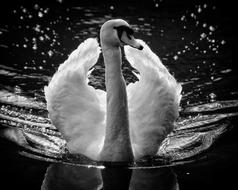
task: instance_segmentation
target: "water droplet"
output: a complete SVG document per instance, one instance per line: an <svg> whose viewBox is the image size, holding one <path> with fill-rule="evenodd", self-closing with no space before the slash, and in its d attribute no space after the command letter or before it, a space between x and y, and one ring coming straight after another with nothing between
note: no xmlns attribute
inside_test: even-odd
<svg viewBox="0 0 238 190"><path fill-rule="evenodd" d="M181 21L184 21L185 20L185 16L184 14L181 18Z"/></svg>
<svg viewBox="0 0 238 190"><path fill-rule="evenodd" d="M215 27L211 26L209 28L210 31L215 31Z"/></svg>
<svg viewBox="0 0 238 190"><path fill-rule="evenodd" d="M178 56L176 55L172 58L175 60L179 59L178 58Z"/></svg>
<svg viewBox="0 0 238 190"><path fill-rule="evenodd" d="M44 37L42 36L40 36L39 39L40 41L44 41Z"/></svg>
<svg viewBox="0 0 238 190"><path fill-rule="evenodd" d="M207 4L205 4L204 3L203 8L207 8Z"/></svg>
<svg viewBox="0 0 238 190"><path fill-rule="evenodd" d="M38 17L42 18L44 16L42 12L38 12Z"/></svg>
<svg viewBox="0 0 238 190"><path fill-rule="evenodd" d="M34 7L34 9L38 10L39 9L39 5L37 4L35 4Z"/></svg>
<svg viewBox="0 0 238 190"><path fill-rule="evenodd" d="M27 48L27 45L25 44L22 45L24 46L22 47Z"/></svg>
<svg viewBox="0 0 238 190"><path fill-rule="evenodd" d="M216 96L217 98L216 94L212 93L210 93L209 96L212 102L215 101ZM213 76L213 78L212 81L214 78ZM211 78L212 78L212 77L211 76Z"/></svg>
<svg viewBox="0 0 238 190"><path fill-rule="evenodd" d="M155 7L159 7L159 4L157 3L156 2Z"/></svg>
<svg viewBox="0 0 238 190"><path fill-rule="evenodd" d="M37 48L37 45L35 43L32 48L34 50L38 49Z"/></svg>
<svg viewBox="0 0 238 190"><path fill-rule="evenodd" d="M109 8L111 9L109 10L114 10L114 6L111 5Z"/></svg>
<svg viewBox="0 0 238 190"><path fill-rule="evenodd" d="M37 32L40 32L40 25L37 24L33 29Z"/></svg>
<svg viewBox="0 0 238 190"><path fill-rule="evenodd" d="M195 19L196 19L196 15L193 13L191 13L190 16Z"/></svg>
<svg viewBox="0 0 238 190"><path fill-rule="evenodd" d="M204 33L203 33L200 35L201 39L204 39L207 35Z"/></svg>
<svg viewBox="0 0 238 190"><path fill-rule="evenodd" d="M201 7L199 5L198 11L197 9L198 13L199 13L203 12L202 11Z"/></svg>
<svg viewBox="0 0 238 190"><path fill-rule="evenodd" d="M222 40L221 43L223 45L227 42L224 40Z"/></svg>
<svg viewBox="0 0 238 190"><path fill-rule="evenodd" d="M25 8L23 8L22 12L25 13L27 12L27 9Z"/></svg>
<svg viewBox="0 0 238 190"><path fill-rule="evenodd" d="M53 56L53 52L54 51L50 50L49 49L48 54L50 57Z"/></svg>
<svg viewBox="0 0 238 190"><path fill-rule="evenodd" d="M204 28L208 26L207 25L206 23L203 23L203 26Z"/></svg>
<svg viewBox="0 0 238 190"><path fill-rule="evenodd" d="M42 70L44 68L41 66L39 66L39 69Z"/></svg>

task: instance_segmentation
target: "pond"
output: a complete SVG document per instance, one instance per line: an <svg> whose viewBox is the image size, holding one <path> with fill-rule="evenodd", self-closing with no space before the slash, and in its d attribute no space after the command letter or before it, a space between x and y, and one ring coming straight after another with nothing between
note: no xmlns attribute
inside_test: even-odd
<svg viewBox="0 0 238 190"><path fill-rule="evenodd" d="M236 83L238 78L238 72L233 61L233 45L235 38L233 31L232 5L214 1L190 0L175 1L171 0L130 1L89 1L57 0L49 2L33 0L31 1L17 1L1 6L0 29L0 52L2 59L0 66L0 145L3 182L9 189L13 189L17 186L24 189L41 189L43 179L50 189L102 189L102 177L99 173L103 172L104 189L127 189L129 185L131 189L179 189L229 189L234 182L232 171L236 164L238 143L237 138L238 91ZM124 165L120 163L105 163L93 161L82 155L73 155L68 152L65 140L49 120L44 93L44 89L59 66L79 44L89 37L98 38L99 31L102 24L112 18L121 18L127 21L134 29L136 38L143 39L158 56L171 73L182 86L182 97L179 110L180 114L173 132L166 138L158 149L157 155L153 157L146 157L135 162ZM89 84L95 88L105 90L104 75L105 71L103 62L99 60L89 78ZM123 57L123 74L127 84L135 82L136 78L133 74L133 69Z"/></svg>

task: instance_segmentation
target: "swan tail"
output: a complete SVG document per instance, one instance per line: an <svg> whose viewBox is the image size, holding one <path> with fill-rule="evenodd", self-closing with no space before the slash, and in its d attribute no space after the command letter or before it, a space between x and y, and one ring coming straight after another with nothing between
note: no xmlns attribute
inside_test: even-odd
<svg viewBox="0 0 238 190"><path fill-rule="evenodd" d="M161 143L173 129L175 121L179 115L178 110L181 97L181 93L182 87L174 78L160 60L142 40L138 42L143 45L144 49L142 51L126 46L125 49L126 58L134 68L138 70L140 74L139 80L133 84L129 84L127 88L129 113L130 130L133 149L135 157L138 158L144 155L154 155L156 154Z"/></svg>
<svg viewBox="0 0 238 190"><path fill-rule="evenodd" d="M89 69L95 64L98 59L100 52L100 48L96 39L89 38L79 45L77 49L73 51L65 62L59 66L57 71L53 76L49 84L44 88L47 105L47 109L49 113L49 117L54 125L61 133L66 140L67 141L70 152L83 154L93 159L96 159L98 153L94 150L101 150L95 147L97 142L99 145L102 139L104 129L105 109L104 102L105 92L95 89L87 84L88 77L87 79Z"/></svg>

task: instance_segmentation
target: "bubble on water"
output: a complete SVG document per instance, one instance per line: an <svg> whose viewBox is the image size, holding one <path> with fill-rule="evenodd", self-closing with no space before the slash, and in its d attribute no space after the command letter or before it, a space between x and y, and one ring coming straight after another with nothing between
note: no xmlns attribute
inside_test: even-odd
<svg viewBox="0 0 238 190"><path fill-rule="evenodd" d="M207 4L204 4L203 7L204 9L207 8Z"/></svg>
<svg viewBox="0 0 238 190"><path fill-rule="evenodd" d="M207 27L207 23L203 23L203 25L202 25L204 28Z"/></svg>
<svg viewBox="0 0 238 190"><path fill-rule="evenodd" d="M41 61L44 63L46 63L46 60Z"/></svg>
<svg viewBox="0 0 238 190"><path fill-rule="evenodd" d="M25 18L22 16L20 16L20 19L23 20Z"/></svg>
<svg viewBox="0 0 238 190"><path fill-rule="evenodd" d="M156 2L155 7L159 7L159 4L157 3Z"/></svg>
<svg viewBox="0 0 238 190"><path fill-rule="evenodd" d="M39 69L42 70L44 68L41 66L39 66Z"/></svg>
<svg viewBox="0 0 238 190"><path fill-rule="evenodd" d="M27 45L25 44L22 45L24 46L22 47L27 48Z"/></svg>
<svg viewBox="0 0 238 190"><path fill-rule="evenodd" d="M202 52L205 54L208 52L205 50Z"/></svg>
<svg viewBox="0 0 238 190"><path fill-rule="evenodd" d="M110 10L114 10L114 6L112 5L108 8L110 8Z"/></svg>
<svg viewBox="0 0 238 190"><path fill-rule="evenodd" d="M18 12L15 10L13 10L13 13L16 14Z"/></svg>
<svg viewBox="0 0 238 190"><path fill-rule="evenodd" d="M32 15L28 15L28 18L32 19L30 18L34 17Z"/></svg>

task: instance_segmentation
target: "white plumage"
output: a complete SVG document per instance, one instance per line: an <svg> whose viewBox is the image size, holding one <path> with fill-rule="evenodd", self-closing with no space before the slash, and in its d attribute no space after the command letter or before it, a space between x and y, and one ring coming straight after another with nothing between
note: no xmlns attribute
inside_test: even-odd
<svg viewBox="0 0 238 190"><path fill-rule="evenodd" d="M89 38L80 45L59 68L52 78L49 84L45 89L45 94L49 116L53 123L66 139L68 148L71 153L82 154L92 159L97 160L102 149L105 136L106 120L106 92L101 90L97 90L88 85L88 74L89 70L97 61L101 51L98 43L96 39ZM133 67L139 71L139 81L127 86L128 103L130 132L131 142L135 159L145 155L154 155L157 153L159 146L164 139L173 129L174 122L178 116L178 108L181 97L181 86L176 81L159 59L142 40L139 41L145 48L141 51L125 45L125 51L126 57Z"/></svg>

